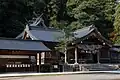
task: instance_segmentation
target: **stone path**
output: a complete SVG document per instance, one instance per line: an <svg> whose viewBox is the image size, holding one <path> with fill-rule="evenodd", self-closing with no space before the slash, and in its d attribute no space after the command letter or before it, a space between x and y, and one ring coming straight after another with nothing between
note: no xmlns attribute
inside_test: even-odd
<svg viewBox="0 0 120 80"><path fill-rule="evenodd" d="M10 77L0 78L0 80L120 80L120 74L76 74L72 75L65 75L51 76L35 76L21 77Z"/></svg>

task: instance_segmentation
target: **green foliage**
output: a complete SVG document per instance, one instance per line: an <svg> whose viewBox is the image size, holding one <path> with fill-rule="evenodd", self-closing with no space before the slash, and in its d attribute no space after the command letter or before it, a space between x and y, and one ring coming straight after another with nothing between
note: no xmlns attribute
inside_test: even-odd
<svg viewBox="0 0 120 80"><path fill-rule="evenodd" d="M3 37L14 37L18 35L23 29L28 20L32 19L34 17L33 12L35 12L39 15L42 13L44 13L43 17L45 21L45 24L48 26L56 27L62 29L60 30L65 29L65 26L68 26L73 30L94 24L106 38L108 35L113 29L114 14L115 2L114 0L1 0L0 3L0 36ZM66 23L65 25L60 25L63 24L64 20Z"/></svg>
<svg viewBox="0 0 120 80"><path fill-rule="evenodd" d="M116 43L120 43L120 4L116 7L115 18L114 24L114 28L116 35L115 33L116 37L116 38L114 42Z"/></svg>
<svg viewBox="0 0 120 80"><path fill-rule="evenodd" d="M79 28L91 25L92 24L94 24L101 32L101 33L105 35L105 37L108 37L108 34L106 33L110 33L112 30L113 25L112 24L114 19L113 15L114 13L115 1L113 0L102 0L104 1L98 0L68 0L67 5L67 14L71 17L73 21L72 20L70 25L75 26L73 27Z"/></svg>
<svg viewBox="0 0 120 80"><path fill-rule="evenodd" d="M25 26L25 24L28 22L25 20L28 20L32 18L33 17L33 13L34 11L38 13L40 13L41 10L44 6L43 1L41 3L41 0L0 0L0 7L1 5L0 10L0 37L15 37L20 33L22 32ZM43 5L41 5L42 3Z"/></svg>
<svg viewBox="0 0 120 80"><path fill-rule="evenodd" d="M114 15L115 1L113 0L102 0L104 1L98 0L68 0L66 4L66 11L65 15L64 15L66 19L62 20L67 22L67 26L62 25L61 28L67 35L64 35L64 37L59 46L60 47L64 49L64 50L66 49L68 44L69 44L69 41L71 34L67 34L69 33L73 30L84 27L94 24L92 25L95 25L106 38L108 38L109 33L113 31L113 24L114 18L113 13ZM57 22L56 26L59 26L57 19L55 22L56 24ZM69 31L64 31L64 30L68 30ZM62 22L61 24L63 24ZM54 25L54 22L53 23Z"/></svg>
<svg viewBox="0 0 120 80"><path fill-rule="evenodd" d="M62 37L58 38L59 42L59 43L56 48L57 50L62 51L63 51L63 52L67 50L68 46L67 45L71 43L71 42L74 38L74 36L72 32L73 32L73 28L70 26L66 24L68 23L64 22L63 22L59 23L59 25L58 29L60 29L63 33ZM64 26L64 27L63 28L63 26Z"/></svg>
<svg viewBox="0 0 120 80"><path fill-rule="evenodd" d="M67 0L49 0L49 1L46 6L45 12L44 12L46 15L49 21L50 26L54 27L58 27L61 20L67 19L65 17L66 3Z"/></svg>

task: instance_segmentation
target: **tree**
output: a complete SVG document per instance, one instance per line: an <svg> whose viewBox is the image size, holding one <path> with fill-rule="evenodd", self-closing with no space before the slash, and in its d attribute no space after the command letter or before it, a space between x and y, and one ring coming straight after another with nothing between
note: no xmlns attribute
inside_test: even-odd
<svg viewBox="0 0 120 80"><path fill-rule="evenodd" d="M72 32L73 32L73 30L71 26L67 25L67 23L63 21L63 22L60 23L58 28L62 31L63 35L60 37L58 37L59 43L56 48L58 50L61 52L62 51L64 53L65 57L65 63L67 63L67 51L69 47L68 46L72 41L74 38L74 36ZM64 26L64 27L63 28L63 26Z"/></svg>
<svg viewBox="0 0 120 80"><path fill-rule="evenodd" d="M61 20L62 20L66 19L64 15L65 15L66 5L67 0L48 0L47 4L46 2L46 7L44 11L44 15L45 13L44 17L45 15L48 20L48 24L53 27L58 27Z"/></svg>
<svg viewBox="0 0 120 80"><path fill-rule="evenodd" d="M113 0L103 0L105 1L97 0L58 0L60 1L54 0L50 0L50 2L48 4L49 7L47 7L48 11L47 9L47 14L49 14L49 18L48 18L50 22L50 26L55 27L60 25L58 24L62 21L66 21L68 25L74 27L72 28L76 29L88 26L92 24L96 26L103 35L107 38L109 38L109 34L113 31L113 25L114 17L113 15L115 11L114 9L115 7L115 1ZM62 6L64 7L61 7Z"/></svg>
<svg viewBox="0 0 120 80"><path fill-rule="evenodd" d="M118 4L116 8L115 17L114 25L115 37L114 43L120 43L120 4Z"/></svg>
<svg viewBox="0 0 120 80"><path fill-rule="evenodd" d="M70 25L75 27L78 28L79 28L91 25L92 24L94 24L106 38L108 37L108 33L110 33L112 31L113 27L113 22L114 18L113 16L114 12L115 2L114 0L103 0L105 1L97 0L68 0L67 5L67 13L71 19L70 23L71 23Z"/></svg>
<svg viewBox="0 0 120 80"><path fill-rule="evenodd" d="M1 5L0 10L0 37L15 37L20 33L22 32L24 28L26 23L27 23L27 20L29 20L33 18L34 17L33 12L35 12L39 14L41 14L42 11L45 5L43 1L44 0L1 0L0 3L0 7Z"/></svg>
<svg viewBox="0 0 120 80"><path fill-rule="evenodd" d="M29 20L33 18L34 17L33 12L37 13L39 16L42 12L44 14L43 17L47 26L58 27L62 20L63 21L67 22L68 23L66 24L70 26L75 29L76 29L94 24L99 29L102 34L105 34L105 37L108 37L108 33L109 33L112 31L113 27L113 22L114 18L113 16L114 12L115 2L114 0L102 0L104 1L98 0L1 0L0 3L0 27L1 25L0 32L1 32L0 35L2 37L14 37L20 33L23 30L24 26L27 22L26 20Z"/></svg>
<svg viewBox="0 0 120 80"><path fill-rule="evenodd" d="M22 9L24 5L24 4L20 2L22 1L16 1L12 0L8 1L6 0L2 0L4 1L0 1L0 7L1 5L0 10L0 33L1 31L0 36L3 37L3 36L6 37L14 36L14 32L16 32L16 28L17 30L18 26L21 27L18 25L21 25L21 22L19 22L20 18L18 20L18 16L22 15L21 12L22 12L21 9ZM21 4L18 4L19 3Z"/></svg>

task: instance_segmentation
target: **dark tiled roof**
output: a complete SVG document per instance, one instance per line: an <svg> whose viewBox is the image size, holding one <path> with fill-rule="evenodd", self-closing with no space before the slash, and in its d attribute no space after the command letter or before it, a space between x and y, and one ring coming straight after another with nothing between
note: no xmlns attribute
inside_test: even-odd
<svg viewBox="0 0 120 80"><path fill-rule="evenodd" d="M61 33L63 32L52 30L30 30L30 33L33 37L34 35L34 39L35 38L38 40L52 42L59 42L59 38L61 38L63 34Z"/></svg>
<svg viewBox="0 0 120 80"><path fill-rule="evenodd" d="M75 35L73 35L77 38L81 38L88 35L89 34L95 29L91 27L93 26L88 26L90 27L84 27L86 28L79 29L73 32Z"/></svg>
<svg viewBox="0 0 120 80"><path fill-rule="evenodd" d="M47 48L42 42L38 41L34 41L22 40L8 39L0 39L0 49L7 50L24 50L37 51L49 51L51 50Z"/></svg>
<svg viewBox="0 0 120 80"><path fill-rule="evenodd" d="M59 42L59 41L61 37L63 38L64 33L63 35L62 31L54 29L48 29L50 28L46 29L41 28L37 29L36 27L33 29L25 29L27 33L28 33L32 40L38 40L50 42ZM73 33L75 38L79 40L76 41L81 41L83 39L84 40L85 39L94 31L97 36L98 34L98 38L102 39L104 42L108 42L108 44L111 44L108 40L103 37L97 29L97 28L92 25L91 26L85 27L77 30L73 32L71 33ZM21 36L20 34L16 39L20 38ZM28 27L30 27L29 25ZM32 27L34 27L33 25ZM71 39L72 41L72 38Z"/></svg>
<svg viewBox="0 0 120 80"><path fill-rule="evenodd" d="M59 42L59 40L58 39L62 37L63 37L63 33L61 31L48 29L47 30L43 29L39 30L41 29L37 30L29 30L31 35L36 39L39 40L53 42ZM94 29L95 28L91 28L91 26L87 27L84 28L80 29L79 29L72 33L76 34L74 36L74 37L79 38L81 38L91 33Z"/></svg>
<svg viewBox="0 0 120 80"><path fill-rule="evenodd" d="M59 30L53 27L48 27L46 28L40 25L38 26L29 26L29 29L32 30L48 30L46 29L53 30Z"/></svg>
<svg viewBox="0 0 120 80"><path fill-rule="evenodd" d="M63 38L63 34L62 31L58 30L53 28L54 29L50 28L47 29L43 28L42 27L42 26L28 26L29 28L28 33L33 40L38 40L52 42L59 42L58 38L59 40L62 36ZM76 35L73 36L76 38L81 38L91 33L94 29L92 26L90 26L80 29L77 30L72 33ZM23 34L18 35L16 38L17 39L19 39L22 35L23 37L24 31Z"/></svg>
<svg viewBox="0 0 120 80"><path fill-rule="evenodd" d="M46 29L44 27L40 25L41 26L29 26L29 29L32 30L44 29Z"/></svg>

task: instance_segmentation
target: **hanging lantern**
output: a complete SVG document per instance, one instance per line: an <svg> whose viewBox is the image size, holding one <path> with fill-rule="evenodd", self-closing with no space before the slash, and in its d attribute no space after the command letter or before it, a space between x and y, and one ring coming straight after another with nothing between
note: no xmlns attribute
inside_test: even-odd
<svg viewBox="0 0 120 80"><path fill-rule="evenodd" d="M105 43L102 44L105 45Z"/></svg>
<svg viewBox="0 0 120 80"><path fill-rule="evenodd" d="M81 43L83 43L82 40Z"/></svg>

